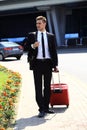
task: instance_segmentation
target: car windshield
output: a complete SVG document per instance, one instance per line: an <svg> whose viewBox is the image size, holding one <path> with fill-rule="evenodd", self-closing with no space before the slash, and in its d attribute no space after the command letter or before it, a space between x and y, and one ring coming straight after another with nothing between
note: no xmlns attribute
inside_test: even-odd
<svg viewBox="0 0 87 130"><path fill-rule="evenodd" d="M5 47L9 47L20 46L16 43L10 42L0 42L0 44L1 44Z"/></svg>

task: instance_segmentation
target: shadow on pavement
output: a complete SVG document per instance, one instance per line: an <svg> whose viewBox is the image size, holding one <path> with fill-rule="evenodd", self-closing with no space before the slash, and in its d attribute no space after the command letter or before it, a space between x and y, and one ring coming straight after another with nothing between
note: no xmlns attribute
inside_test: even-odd
<svg viewBox="0 0 87 130"><path fill-rule="evenodd" d="M65 106L61 106L59 107L54 107L53 109L55 113L64 113L68 108Z"/></svg>
<svg viewBox="0 0 87 130"><path fill-rule="evenodd" d="M35 127L34 126L42 125L40 124L46 123L46 121L50 120L56 116L56 114L60 113L58 114L63 113L67 110L67 107L57 107L55 108L51 108L53 109L55 113L53 114L48 114L43 118L38 118L37 116L33 116L28 118L22 118L16 121L16 123L14 130L23 130L27 127L31 126ZM20 126L16 125L19 124L20 124Z"/></svg>
<svg viewBox="0 0 87 130"><path fill-rule="evenodd" d="M17 127L15 126L14 130L23 130L27 127L32 126L36 126L42 124L46 122L46 119L44 118L39 118L36 116L31 116L33 117L26 118L22 118L16 121L16 124L20 124L21 125Z"/></svg>

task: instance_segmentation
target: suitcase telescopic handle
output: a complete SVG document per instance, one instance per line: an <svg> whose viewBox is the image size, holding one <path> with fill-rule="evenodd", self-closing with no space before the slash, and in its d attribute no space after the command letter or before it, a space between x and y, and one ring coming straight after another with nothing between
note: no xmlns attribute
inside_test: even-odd
<svg viewBox="0 0 87 130"><path fill-rule="evenodd" d="M62 93L62 87L60 81L60 77L59 70L58 72L54 72L54 73L58 73L58 82L59 80L58 88L53 87L53 92L56 93ZM52 73L52 82L55 86L53 75Z"/></svg>
<svg viewBox="0 0 87 130"><path fill-rule="evenodd" d="M53 71L53 73L58 73L58 79L60 85L60 76L59 71L55 71L57 72ZM54 80L53 75L52 73L52 82L54 85Z"/></svg>

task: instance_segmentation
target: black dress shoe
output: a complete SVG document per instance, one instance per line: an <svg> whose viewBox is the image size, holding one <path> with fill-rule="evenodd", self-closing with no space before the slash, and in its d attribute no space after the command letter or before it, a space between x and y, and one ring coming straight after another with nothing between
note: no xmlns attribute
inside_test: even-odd
<svg viewBox="0 0 87 130"><path fill-rule="evenodd" d="M38 116L40 118L44 117L45 116L45 112L43 111L39 113Z"/></svg>
<svg viewBox="0 0 87 130"><path fill-rule="evenodd" d="M52 110L45 110L45 113L53 114L55 112Z"/></svg>

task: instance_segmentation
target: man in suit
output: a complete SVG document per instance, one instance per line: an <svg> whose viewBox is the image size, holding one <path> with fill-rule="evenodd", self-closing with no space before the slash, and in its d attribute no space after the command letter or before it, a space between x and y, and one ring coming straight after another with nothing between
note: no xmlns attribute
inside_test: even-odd
<svg viewBox="0 0 87 130"><path fill-rule="evenodd" d="M34 79L35 87L36 102L37 102L39 108L39 112L38 117L44 117L46 113L53 113L53 111L49 110L50 94L50 88L52 72L53 68L55 70L53 71L58 71L57 65L58 67L58 61L56 47L55 41L54 34L52 34L46 31L46 18L43 16L38 16L36 19L36 24L37 30L36 32L32 32L28 34L28 61L30 64L30 69L33 70Z"/></svg>

